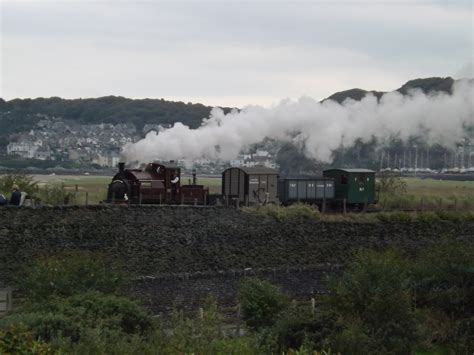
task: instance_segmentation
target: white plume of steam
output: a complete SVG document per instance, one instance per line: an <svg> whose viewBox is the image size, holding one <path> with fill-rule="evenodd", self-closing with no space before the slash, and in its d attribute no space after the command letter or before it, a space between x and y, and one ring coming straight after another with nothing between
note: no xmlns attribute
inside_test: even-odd
<svg viewBox="0 0 474 355"><path fill-rule="evenodd" d="M226 114L219 108L212 109L209 119L204 119L200 128L192 129L180 123L158 133L152 132L139 142L125 146L123 152L128 161L148 162L155 160L208 158L229 160L237 157L240 151L252 144L260 142L266 137L279 140L299 143L307 156L321 161L330 162L332 152L341 145L349 146L359 139L367 142L373 135L382 141L391 136L398 136L402 141L413 135L422 135L430 144L435 142L451 147L465 135L465 125L474 125L474 85L472 80L462 80L455 83L452 95L440 92L427 95L419 91L413 91L405 96L397 92L386 93L380 100L370 94L360 101L346 100L342 105L329 99L321 103L309 97L303 97L296 101L284 100L272 108L249 106L239 112L235 111Z"/></svg>

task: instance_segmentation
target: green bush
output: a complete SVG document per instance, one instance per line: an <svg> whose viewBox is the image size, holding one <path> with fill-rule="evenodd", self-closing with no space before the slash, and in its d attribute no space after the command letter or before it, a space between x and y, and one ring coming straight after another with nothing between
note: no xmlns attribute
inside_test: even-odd
<svg viewBox="0 0 474 355"><path fill-rule="evenodd" d="M111 293L115 292L122 282L123 279L116 265L108 265L102 256L97 253L82 251L66 252L56 256L45 257L35 260L31 265L21 272L17 279L16 283L30 301L40 301L54 296L65 297L84 292L93 291L98 291L106 293Z"/></svg>
<svg viewBox="0 0 474 355"><path fill-rule="evenodd" d="M41 204L54 205L59 205L68 204L72 204L76 202L74 193L66 191L63 185L46 185L46 186L39 188L35 196Z"/></svg>
<svg viewBox="0 0 474 355"><path fill-rule="evenodd" d="M339 351L348 351L341 344L345 343L356 346L360 340L361 350L370 352L389 353L408 353L418 339L415 314L412 309L411 302L409 271L405 260L395 251L390 250L380 253L369 251L360 251L349 265L343 275L332 282L330 286L330 297L328 301L340 318L344 330L337 332L333 339L332 348Z"/></svg>
<svg viewBox="0 0 474 355"><path fill-rule="evenodd" d="M474 326L474 244L447 239L442 239L440 243L423 252L415 263L414 277L416 278L416 300L417 306L424 309L425 320L424 325L432 335L433 342L445 344L451 348L455 349L456 353L465 353L474 346L474 339L472 335L472 330Z"/></svg>
<svg viewBox="0 0 474 355"><path fill-rule="evenodd" d="M437 216L442 220L455 221L453 222L468 221L473 221L474 219L474 213L467 211L455 211L440 210L436 211Z"/></svg>
<svg viewBox="0 0 474 355"><path fill-rule="evenodd" d="M412 220L412 214L405 212L390 212L388 213L379 213L376 215L377 219L383 222L411 222Z"/></svg>
<svg viewBox="0 0 474 355"><path fill-rule="evenodd" d="M311 312L309 306L292 307L282 313L276 322L267 332L267 336L270 335L272 341L265 344L265 348L270 353L285 353L294 349L321 349L325 348L328 337L332 334L335 324L335 314L330 310L325 309L322 304L316 312Z"/></svg>
<svg viewBox="0 0 474 355"><path fill-rule="evenodd" d="M246 278L240 283L239 292L239 299L241 307L241 313L244 320L249 327L256 330L274 325L279 316L288 306L288 301L278 288L267 281L254 278Z"/></svg>
<svg viewBox="0 0 474 355"><path fill-rule="evenodd" d="M390 195L388 196L396 195L398 196L407 193L407 183L402 178L394 176L383 176L379 178L377 183L379 191L381 195Z"/></svg>
<svg viewBox="0 0 474 355"><path fill-rule="evenodd" d="M38 184L34 180L32 176L27 175L19 173L11 173L4 175L0 176L0 193L7 195L11 193L14 185L17 185L21 191L25 192L31 196L35 194L38 190Z"/></svg>
<svg viewBox="0 0 474 355"><path fill-rule="evenodd" d="M273 204L262 205L253 207L248 207L242 208L243 212L257 215L262 216L267 216L272 217L280 221L284 220L301 218L304 219L320 219L320 214L318 208L315 206L310 205L301 203L297 203L286 207Z"/></svg>
<svg viewBox="0 0 474 355"><path fill-rule="evenodd" d="M112 331L118 331L125 334L146 334L152 327L151 317L135 303L125 298L112 295L106 295L96 292L92 292L61 299L53 299L43 303L28 306L6 317L0 321L0 326L23 325L30 331L40 338L49 341L59 337L65 337L75 341L79 340L86 329L100 328L103 332Z"/></svg>
<svg viewBox="0 0 474 355"><path fill-rule="evenodd" d="M0 354L17 354L40 355L53 355L58 353L50 347L50 345L41 340L37 340L35 336L30 332L26 330L24 326L14 326L12 327L6 327L0 330Z"/></svg>
<svg viewBox="0 0 474 355"><path fill-rule="evenodd" d="M5 318L0 320L0 327L17 327L21 326L26 328L30 332L35 335L35 339L41 339L46 341L50 341L56 337L61 336L70 338L76 341L80 338L81 327L78 322L57 309L52 309L48 310L34 310L12 314Z"/></svg>
<svg viewBox="0 0 474 355"><path fill-rule="evenodd" d="M420 254L414 265L413 276L416 293L415 301L418 308L424 308L425 324L432 334L437 334L436 341L453 345L467 349L472 345L472 328L474 324L474 244L447 239L443 239L439 243Z"/></svg>
<svg viewBox="0 0 474 355"><path fill-rule="evenodd" d="M439 217L436 213L432 212L419 212L421 213L417 213L415 216L416 221L426 223L430 223L441 220L440 219Z"/></svg>
<svg viewBox="0 0 474 355"><path fill-rule="evenodd" d="M174 311L170 320L157 320L154 329L149 331L146 335L128 334L115 330L105 331L102 327L86 328L78 342L72 342L66 338L57 339L54 343L63 353L83 355L81 354L148 354L152 355L159 354L227 354L231 355L250 354L259 354L252 338L248 336L236 338L229 337L220 332L223 320L221 316L217 311L217 305L212 299L208 299L204 305L202 313L198 312L193 318L185 318L181 312Z"/></svg>

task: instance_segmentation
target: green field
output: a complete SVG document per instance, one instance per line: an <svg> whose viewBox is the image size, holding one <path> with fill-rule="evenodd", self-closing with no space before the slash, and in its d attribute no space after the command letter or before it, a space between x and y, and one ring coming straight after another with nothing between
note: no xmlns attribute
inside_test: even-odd
<svg viewBox="0 0 474 355"><path fill-rule="evenodd" d="M401 179L406 183L406 190L404 193L390 194L381 194L379 199L381 207L388 208L440 209L474 209L474 181L454 181L412 178L405 178Z"/></svg>

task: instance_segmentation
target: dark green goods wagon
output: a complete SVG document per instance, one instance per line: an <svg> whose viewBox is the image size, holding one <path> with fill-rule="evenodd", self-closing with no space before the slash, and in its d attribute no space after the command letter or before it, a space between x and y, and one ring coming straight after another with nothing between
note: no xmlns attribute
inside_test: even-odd
<svg viewBox="0 0 474 355"><path fill-rule="evenodd" d="M335 183L335 198L340 200L345 199L348 204L372 204L376 202L375 193L375 171L366 169L328 169L323 172L323 177L333 178Z"/></svg>
<svg viewBox="0 0 474 355"><path fill-rule="evenodd" d="M324 200L330 200L334 199L334 181L331 179L320 177L316 177L312 178L292 178L282 179L278 181L278 199L284 204L290 204L299 201L307 203L320 203Z"/></svg>
<svg viewBox="0 0 474 355"><path fill-rule="evenodd" d="M247 204L277 202L277 194L278 172L274 169L263 167L254 167L250 168L230 168L225 170L222 174L222 194L227 201L236 200L240 203Z"/></svg>

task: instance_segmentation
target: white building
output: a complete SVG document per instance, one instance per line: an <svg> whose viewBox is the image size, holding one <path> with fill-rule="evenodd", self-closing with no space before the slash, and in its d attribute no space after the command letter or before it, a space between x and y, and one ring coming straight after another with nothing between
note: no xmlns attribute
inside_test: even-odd
<svg viewBox="0 0 474 355"><path fill-rule="evenodd" d="M19 142L13 142L8 144L7 149L7 155L16 155L25 158L34 158L36 153L40 147L41 147L42 143L41 141L29 142L25 141L21 141Z"/></svg>

